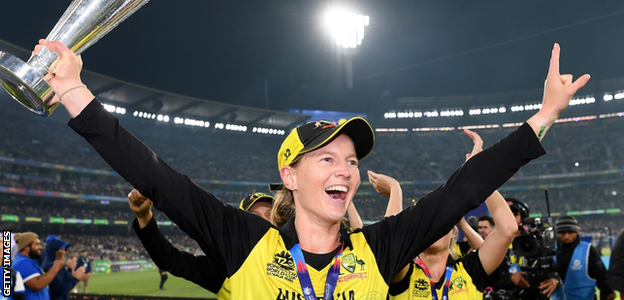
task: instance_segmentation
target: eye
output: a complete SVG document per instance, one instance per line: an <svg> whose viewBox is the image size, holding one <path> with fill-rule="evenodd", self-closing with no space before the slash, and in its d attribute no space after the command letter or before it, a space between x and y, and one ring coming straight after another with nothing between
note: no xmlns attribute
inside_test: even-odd
<svg viewBox="0 0 624 300"><path fill-rule="evenodd" d="M330 157L324 157L323 156L322 161L327 162L331 162L334 160Z"/></svg>
<svg viewBox="0 0 624 300"><path fill-rule="evenodd" d="M349 159L348 164L352 166L356 166L357 167L359 162L356 160L350 160Z"/></svg>

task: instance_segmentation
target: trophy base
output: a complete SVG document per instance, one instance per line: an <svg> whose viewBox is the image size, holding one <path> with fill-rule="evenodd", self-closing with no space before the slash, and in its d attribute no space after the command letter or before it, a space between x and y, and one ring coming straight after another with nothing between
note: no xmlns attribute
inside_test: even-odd
<svg viewBox="0 0 624 300"><path fill-rule="evenodd" d="M49 85L42 76L41 76L28 64L19 58L7 52L0 51L0 84L5 91L15 100L33 113L42 116L49 116L59 104L48 106L48 101L54 94Z"/></svg>

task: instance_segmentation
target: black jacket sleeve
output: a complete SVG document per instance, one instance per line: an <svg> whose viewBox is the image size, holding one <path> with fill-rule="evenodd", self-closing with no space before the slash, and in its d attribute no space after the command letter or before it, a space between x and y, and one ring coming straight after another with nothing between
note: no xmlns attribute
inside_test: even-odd
<svg viewBox="0 0 624 300"><path fill-rule="evenodd" d="M588 273L590 277L596 279L597 286L600 291L600 299L602 300L606 299L609 294L613 293L613 291L607 283L607 270L601 258L599 251L592 245L589 250Z"/></svg>
<svg viewBox="0 0 624 300"><path fill-rule="evenodd" d="M419 200L415 206L408 208L396 215L369 226L365 226L362 230L377 259L382 273L387 283L404 267L415 257L441 237L449 232L452 228L464 215L484 202L491 194L516 173L518 169L533 159L546 154L531 127L526 123L499 142L469 159L447 179L446 183Z"/></svg>
<svg viewBox="0 0 624 300"><path fill-rule="evenodd" d="M620 291L621 294L624 293L624 231L622 231L617 238L613 247L610 260L610 265L608 271L607 280L609 285L611 289Z"/></svg>
<svg viewBox="0 0 624 300"><path fill-rule="evenodd" d="M195 256L190 253L181 251L174 247L160 231L154 218L143 228L140 228L136 219L133 221L133 228L137 234L141 242L156 265L162 270L170 272L172 275L184 278L216 294L220 289L227 276L225 266L222 262L210 260L205 256Z"/></svg>
<svg viewBox="0 0 624 300"><path fill-rule="evenodd" d="M464 256L459 259L463 264L467 272L470 276L473 281L473 283L476 287L481 292L486 288L492 284L489 280L489 275L485 271L482 264L478 254L478 248L475 252L471 252Z"/></svg>
<svg viewBox="0 0 624 300"><path fill-rule="evenodd" d="M152 200L156 208L162 211L197 243L211 259L226 261L229 275L233 274L243 262L254 246L272 226L268 221L223 203L217 198L194 183L186 176L173 169L144 144L124 128L115 117L104 109L101 103L94 99L80 114L69 121L68 125L88 142L114 170L142 194Z"/></svg>

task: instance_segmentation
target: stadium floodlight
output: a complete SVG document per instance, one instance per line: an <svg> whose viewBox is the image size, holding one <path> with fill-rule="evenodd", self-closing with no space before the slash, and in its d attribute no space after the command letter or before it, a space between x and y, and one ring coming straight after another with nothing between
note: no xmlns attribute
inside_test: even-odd
<svg viewBox="0 0 624 300"><path fill-rule="evenodd" d="M361 44L364 37L364 28L369 25L369 15L363 15L348 11L347 9L340 7L334 7L328 11L325 17L325 24L330 32L331 35L338 45L344 48L349 48L353 49L358 47Z"/></svg>

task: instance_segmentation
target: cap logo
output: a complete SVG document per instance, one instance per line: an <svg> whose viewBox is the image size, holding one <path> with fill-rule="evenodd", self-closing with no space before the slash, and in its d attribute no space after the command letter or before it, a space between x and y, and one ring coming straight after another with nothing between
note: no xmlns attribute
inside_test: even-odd
<svg viewBox="0 0 624 300"><path fill-rule="evenodd" d="M317 128L321 127L319 128L323 129L332 128L337 126L336 124L325 121L316 121L314 125L316 129Z"/></svg>
<svg viewBox="0 0 624 300"><path fill-rule="evenodd" d="M291 155L291 153L290 149L286 149L285 153L284 154L285 161L289 161L288 160Z"/></svg>

